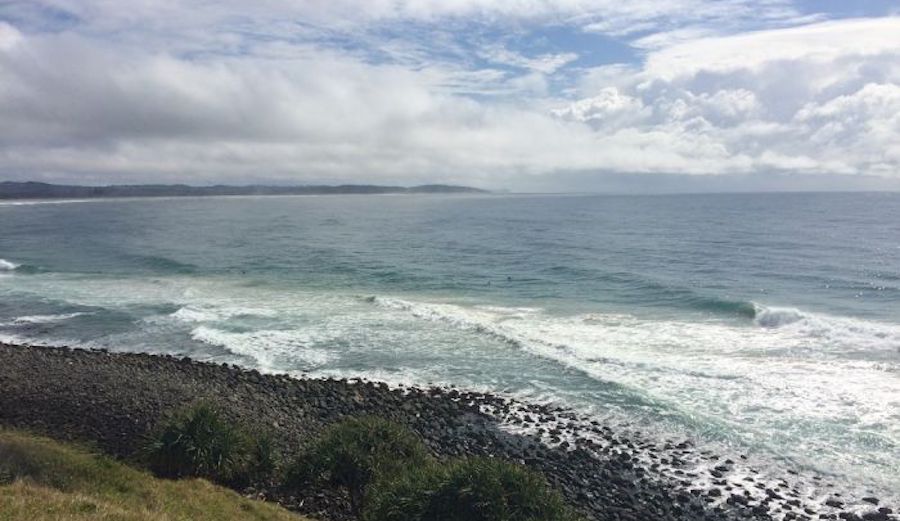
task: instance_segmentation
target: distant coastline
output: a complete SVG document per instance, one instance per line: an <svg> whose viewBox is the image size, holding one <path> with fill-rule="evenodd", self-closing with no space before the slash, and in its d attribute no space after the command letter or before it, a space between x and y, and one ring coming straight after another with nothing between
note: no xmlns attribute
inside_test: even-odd
<svg viewBox="0 0 900 521"><path fill-rule="evenodd" d="M65 199L146 197L217 196L256 195L329 195L352 194L469 194L489 193L485 190L464 186L437 184L419 185L410 187L371 185L311 185L289 186L254 185L237 186L223 185L206 186L172 185L118 185L96 186L60 185L37 182L8 182L0 182L0 200L27 199Z"/></svg>

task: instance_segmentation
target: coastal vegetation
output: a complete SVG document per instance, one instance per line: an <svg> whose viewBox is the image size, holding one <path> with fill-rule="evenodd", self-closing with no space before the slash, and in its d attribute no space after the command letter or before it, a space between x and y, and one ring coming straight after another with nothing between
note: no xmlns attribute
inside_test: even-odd
<svg viewBox="0 0 900 521"><path fill-rule="evenodd" d="M186 409L178 411L157 429L145 448L145 458L148 465L158 476L168 478L201 477L219 483L239 486L264 480L276 469L276 450L268 433L262 432L252 433L244 427L228 420L218 406L211 402L200 402Z"/></svg>
<svg viewBox="0 0 900 521"><path fill-rule="evenodd" d="M374 487L366 514L366 521L574 521L579 518L565 503L560 495L550 488L542 476L522 466L494 458L474 457L455 460L445 464L433 464L421 466L407 466L396 476L381 481Z"/></svg>
<svg viewBox="0 0 900 521"><path fill-rule="evenodd" d="M303 521L307 520L276 505L243 497L235 492L198 478L175 480L158 479L143 471L135 469L88 450L19 431L0 430L0 520L63 521L148 521L171 520L214 521Z"/></svg>
<svg viewBox="0 0 900 521"><path fill-rule="evenodd" d="M553 491L540 475L522 466L497 459L472 457L441 462L431 455L421 438L408 428L376 416L350 417L331 425L304 447L280 476L274 476L279 456L269 436L252 432L239 424L229 421L220 407L212 402L204 401L175 412L156 429L145 449L144 460L157 476L169 478L202 478L239 488L272 479L281 480L283 490L299 497L313 493L321 487L337 490L346 497L353 517L367 521L572 521L577 518L557 492Z"/></svg>
<svg viewBox="0 0 900 521"><path fill-rule="evenodd" d="M287 487L296 490L302 490L304 486L322 482L347 490L352 511L357 517L361 516L370 485L377 480L382 480L407 468L415 468L428 463L431 458L421 440L406 428L377 417L349 418L328 428L297 460L288 471Z"/></svg>

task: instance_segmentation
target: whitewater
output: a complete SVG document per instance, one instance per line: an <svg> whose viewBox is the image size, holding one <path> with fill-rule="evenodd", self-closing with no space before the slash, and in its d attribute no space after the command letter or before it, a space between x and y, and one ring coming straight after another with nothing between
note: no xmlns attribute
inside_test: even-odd
<svg viewBox="0 0 900 521"><path fill-rule="evenodd" d="M748 465L791 469L832 478L852 489L891 498L900 488L900 196L893 194L764 194L648 197L477 196L260 198L121 201L0 206L0 341L175 354L299 376L368 378L393 384L453 385L534 402L559 404L622 429L661 439L687 438L714 451L748 455Z"/></svg>

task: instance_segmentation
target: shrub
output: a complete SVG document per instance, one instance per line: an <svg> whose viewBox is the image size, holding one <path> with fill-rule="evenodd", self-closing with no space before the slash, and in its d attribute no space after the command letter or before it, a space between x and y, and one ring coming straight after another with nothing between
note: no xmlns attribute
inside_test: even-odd
<svg viewBox="0 0 900 521"><path fill-rule="evenodd" d="M202 402L175 414L153 434L145 449L146 460L149 466L158 476L170 478L201 477L217 482L235 485L244 485L251 481L265 479L274 470L275 454L271 437L264 434L250 436L244 429L225 418L220 409L211 403Z"/></svg>
<svg viewBox="0 0 900 521"><path fill-rule="evenodd" d="M552 490L541 476L522 466L503 461L484 458L467 458L446 465L411 468L392 479L382 480L373 488L366 512L366 521L573 521L578 519L556 491Z"/></svg>
<svg viewBox="0 0 900 521"><path fill-rule="evenodd" d="M352 512L359 518L366 498L368 486L377 479L396 472L404 467L423 465L429 460L427 451L420 439L406 428L383 419L374 417L359 417L345 420L330 427L305 451L287 473L286 485L293 489L301 489L312 484L321 483L344 488L348 493Z"/></svg>
<svg viewBox="0 0 900 521"><path fill-rule="evenodd" d="M271 434L266 431L255 431L250 435L249 440L248 462L245 474L247 479L251 482L261 482L270 478L274 475L281 457L280 453Z"/></svg>

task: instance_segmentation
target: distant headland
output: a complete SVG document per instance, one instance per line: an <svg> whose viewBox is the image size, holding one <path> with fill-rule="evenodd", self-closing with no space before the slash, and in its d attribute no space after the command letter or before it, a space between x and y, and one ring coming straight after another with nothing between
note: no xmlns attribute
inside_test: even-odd
<svg viewBox="0 0 900 521"><path fill-rule="evenodd" d="M96 186L60 185L37 182L8 182L0 182L0 199L49 199L90 198L155 197L203 196L261 195L321 195L344 194L467 194L488 193L487 191L472 187L438 184L419 185L410 187L348 184L338 185L312 185L290 186L254 185L234 186L225 185L203 186L149 184L145 185L118 185Z"/></svg>

